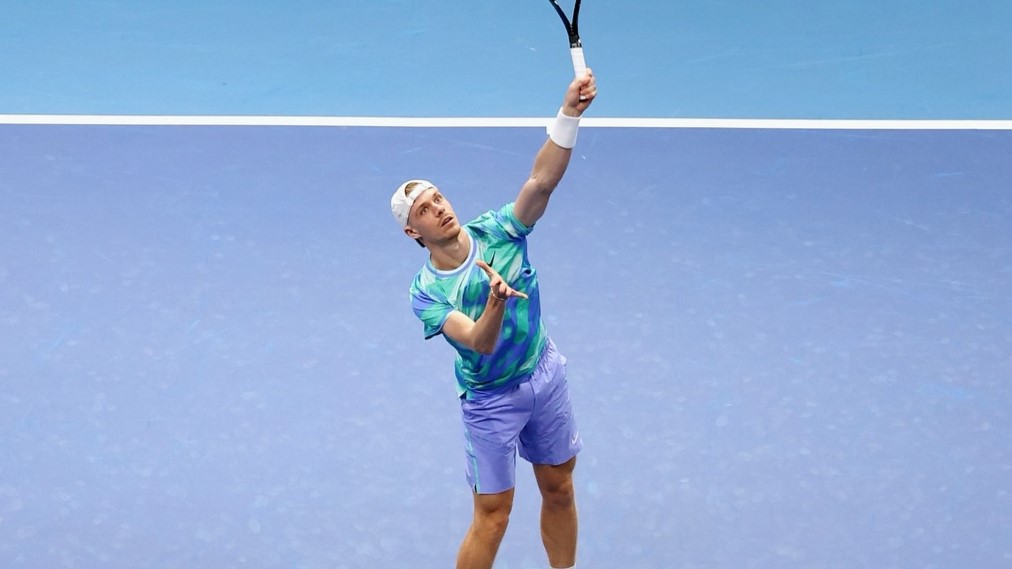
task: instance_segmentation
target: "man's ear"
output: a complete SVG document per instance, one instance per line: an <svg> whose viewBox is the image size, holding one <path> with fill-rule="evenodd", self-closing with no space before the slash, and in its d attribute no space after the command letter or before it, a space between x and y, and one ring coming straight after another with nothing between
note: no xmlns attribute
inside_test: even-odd
<svg viewBox="0 0 1012 569"><path fill-rule="evenodd" d="M421 237L419 233L409 226L404 228L404 233L410 237L411 238L416 240L420 238Z"/></svg>

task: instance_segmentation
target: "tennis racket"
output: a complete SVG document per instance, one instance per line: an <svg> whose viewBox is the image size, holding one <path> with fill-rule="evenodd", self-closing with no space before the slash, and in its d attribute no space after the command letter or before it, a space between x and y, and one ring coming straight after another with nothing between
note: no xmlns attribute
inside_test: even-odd
<svg viewBox="0 0 1012 569"><path fill-rule="evenodd" d="M570 46L570 52L575 74L578 78L586 73L586 65L581 40L579 34L578 23L581 0L575 0L572 19L571 21L556 0L549 0L558 14L568 34Z"/></svg>

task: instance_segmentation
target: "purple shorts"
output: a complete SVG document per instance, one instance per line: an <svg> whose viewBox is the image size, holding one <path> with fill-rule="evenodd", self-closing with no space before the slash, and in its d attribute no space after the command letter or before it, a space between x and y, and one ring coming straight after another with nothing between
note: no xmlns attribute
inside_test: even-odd
<svg viewBox="0 0 1012 569"><path fill-rule="evenodd" d="M491 494L505 491L515 487L516 453L533 464L556 465L563 464L575 456L583 446L575 421L566 376L566 359L549 339L536 369L529 379L503 392L472 399L460 399L464 426L467 482L476 493Z"/></svg>

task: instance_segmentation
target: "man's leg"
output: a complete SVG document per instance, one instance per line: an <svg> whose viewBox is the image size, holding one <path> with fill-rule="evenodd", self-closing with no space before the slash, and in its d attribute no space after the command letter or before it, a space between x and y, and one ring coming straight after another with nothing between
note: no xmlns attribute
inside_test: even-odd
<svg viewBox="0 0 1012 569"><path fill-rule="evenodd" d="M578 525L573 478L576 456L559 466L541 465L534 465L534 472L542 496L541 527L542 538L548 557L550 566L556 568L567 568L575 566Z"/></svg>
<svg viewBox="0 0 1012 569"><path fill-rule="evenodd" d="M495 494L474 494L474 511L472 523L459 550L456 569L491 569L493 562L506 530L513 502L514 489Z"/></svg>

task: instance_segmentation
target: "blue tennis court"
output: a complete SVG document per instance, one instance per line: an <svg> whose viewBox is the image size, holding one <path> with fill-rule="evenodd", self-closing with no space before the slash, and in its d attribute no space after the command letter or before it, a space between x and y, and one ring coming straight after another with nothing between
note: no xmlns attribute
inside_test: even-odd
<svg viewBox="0 0 1012 569"><path fill-rule="evenodd" d="M514 198L545 135L537 119L555 114L569 71L561 30L548 7L477 5L470 15L388 1L363 6L216 2L206 5L49 2L12 9L33 34L0 23L10 85L0 96L0 554L4 568L450 567L471 516L450 350L442 338L425 342L405 292L425 253L403 236L388 211L389 193L406 177L428 177L449 194L460 217L471 218ZM603 91L582 128L572 165L530 241L549 331L569 360L570 381L584 442L576 475L581 527L578 567L679 568L997 568L1012 565L1012 389L1012 134L1009 78L995 70L1012 60L1001 20L1011 9L997 2L971 12L956 3L823 6L802 34L795 1L763 10L743 3L656 7L655 19L634 34L619 23L643 14L587 2L582 18L588 55ZM533 569L547 566L537 527L538 495L529 469L521 462L514 514L495 567ZM472 23L498 13L499 45L484 45ZM390 28L404 57L394 61L377 35ZM793 122L789 119L856 119L848 126ZM769 123L688 122L697 119L767 119ZM905 20L906 31L883 35L884 25Z"/></svg>

